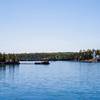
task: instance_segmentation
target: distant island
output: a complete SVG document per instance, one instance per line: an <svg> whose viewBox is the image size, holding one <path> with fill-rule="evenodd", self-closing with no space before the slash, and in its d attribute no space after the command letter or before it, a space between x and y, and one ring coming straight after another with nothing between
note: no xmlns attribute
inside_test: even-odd
<svg viewBox="0 0 100 100"><path fill-rule="evenodd" d="M100 62L100 50L93 50L87 49L89 50L81 50L78 52L65 52L49 53L26 53L14 54L8 53L10 54L0 53L0 64L20 64L20 61L74 61L89 62Z"/></svg>

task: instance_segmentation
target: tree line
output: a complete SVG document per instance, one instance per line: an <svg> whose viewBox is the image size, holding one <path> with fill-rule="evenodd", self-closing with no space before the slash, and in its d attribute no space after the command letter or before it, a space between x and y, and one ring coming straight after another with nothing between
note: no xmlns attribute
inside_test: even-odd
<svg viewBox="0 0 100 100"><path fill-rule="evenodd" d="M0 53L0 62L15 62L19 61L18 56L17 58L17 54L10 54Z"/></svg>
<svg viewBox="0 0 100 100"><path fill-rule="evenodd" d="M61 60L61 61L65 60L69 61L67 60L71 61L76 60L74 61L86 60L94 58L93 57L93 50L87 49L89 50L81 50L78 52L64 52L50 53L26 53L14 54L10 54L0 53L0 62L8 62L6 61L10 62L23 61L32 61L43 60L55 61L59 60L57 61ZM96 55L99 55L100 57L100 50L96 50Z"/></svg>

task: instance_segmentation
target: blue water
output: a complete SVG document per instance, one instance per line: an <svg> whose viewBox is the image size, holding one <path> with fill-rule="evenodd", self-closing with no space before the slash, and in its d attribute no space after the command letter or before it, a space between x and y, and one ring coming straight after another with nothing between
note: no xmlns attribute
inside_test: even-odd
<svg viewBox="0 0 100 100"><path fill-rule="evenodd" d="M100 63L88 63L70 62L51 62L51 64L49 65L42 65L26 64L22 64L14 66L1 66L0 64L0 100L100 100Z"/></svg>

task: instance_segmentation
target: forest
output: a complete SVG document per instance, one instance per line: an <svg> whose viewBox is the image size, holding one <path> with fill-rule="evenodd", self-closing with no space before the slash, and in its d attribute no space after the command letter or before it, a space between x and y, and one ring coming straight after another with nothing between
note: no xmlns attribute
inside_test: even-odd
<svg viewBox="0 0 100 100"><path fill-rule="evenodd" d="M25 53L15 54L11 53L7 54L3 53L0 53L0 62L12 62L27 61L42 61L46 60L53 61L75 61L88 60L93 58L93 50L87 49L89 50L81 50L78 52L64 52L50 53ZM96 50L96 55L99 55L100 58L100 50Z"/></svg>

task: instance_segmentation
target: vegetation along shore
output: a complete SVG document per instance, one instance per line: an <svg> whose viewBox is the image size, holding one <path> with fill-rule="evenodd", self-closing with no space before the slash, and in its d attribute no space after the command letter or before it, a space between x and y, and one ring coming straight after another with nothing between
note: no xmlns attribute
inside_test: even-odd
<svg viewBox="0 0 100 100"><path fill-rule="evenodd" d="M65 52L49 53L27 53L13 54L9 53L11 54L0 53L0 64L19 64L19 61L46 61L44 60L53 61L75 61L90 62L100 62L100 50L93 50L87 49L89 50L81 50L78 52Z"/></svg>

